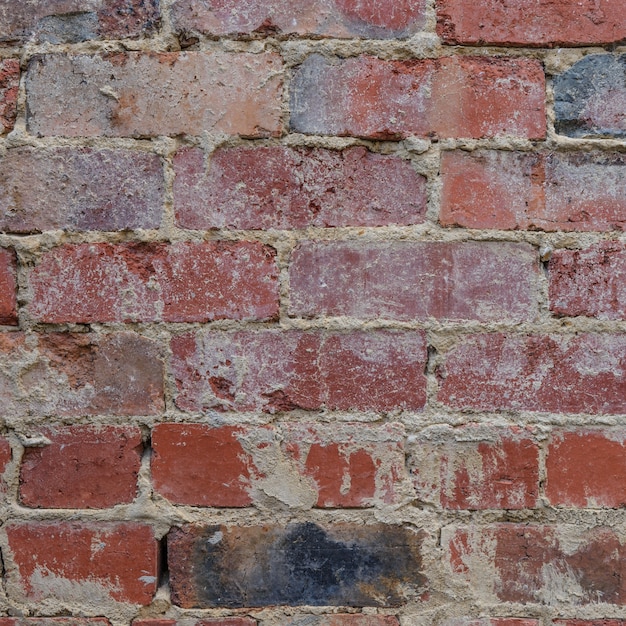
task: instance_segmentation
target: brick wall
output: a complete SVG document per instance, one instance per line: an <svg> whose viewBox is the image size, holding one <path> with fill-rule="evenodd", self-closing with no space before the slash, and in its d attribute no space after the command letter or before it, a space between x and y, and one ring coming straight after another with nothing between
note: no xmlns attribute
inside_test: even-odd
<svg viewBox="0 0 626 626"><path fill-rule="evenodd" d="M621 0L0 0L0 473L1 626L626 626L626 600L626 105L626 21Z"/></svg>

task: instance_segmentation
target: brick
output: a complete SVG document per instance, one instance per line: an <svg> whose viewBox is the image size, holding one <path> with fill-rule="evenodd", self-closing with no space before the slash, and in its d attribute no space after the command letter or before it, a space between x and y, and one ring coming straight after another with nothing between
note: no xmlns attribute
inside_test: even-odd
<svg viewBox="0 0 626 626"><path fill-rule="evenodd" d="M23 44L29 39L56 44L77 42L96 39L138 37L151 34L157 27L160 16L158 0L65 0L61 2L51 2L44 0L16 3L11 0L0 0L0 42L7 44Z"/></svg>
<svg viewBox="0 0 626 626"><path fill-rule="evenodd" d="M618 508L626 505L626 459L624 453L626 434L622 429L600 430L583 429L574 431L556 431L551 438L546 461L546 496L552 505L587 508L603 507Z"/></svg>
<svg viewBox="0 0 626 626"><path fill-rule="evenodd" d="M231 618L225 618L203 619L196 622L195 626L255 626L259 623L255 619L244 617L233 617Z"/></svg>
<svg viewBox="0 0 626 626"><path fill-rule="evenodd" d="M199 608L285 605L370 606L397 606L405 602L408 596L421 592L426 580L421 571L421 533L402 526L346 524L323 527L308 522L273 526L229 527L223 526L187 526L173 529L168 536L168 561L173 604L186 608Z"/></svg>
<svg viewBox="0 0 626 626"><path fill-rule="evenodd" d="M333 614L331 615L310 615L292 618L282 622L284 626L399 626L398 618L394 616L351 614Z"/></svg>
<svg viewBox="0 0 626 626"><path fill-rule="evenodd" d="M0 396L5 412L17 416L35 415L39 416L128 415L156 415L164 409L163 364L156 344L140 336L129 333L116 333L108 335L98 335L94 333L58 333L42 334L6 333L0 335Z"/></svg>
<svg viewBox="0 0 626 626"><path fill-rule="evenodd" d="M7 490L7 485L4 479L4 474L7 470L9 465L12 460L12 452L10 444L7 438L3 437L0 437L0 494L5 494Z"/></svg>
<svg viewBox="0 0 626 626"><path fill-rule="evenodd" d="M50 323L76 322L153 321L186 322L222 319L255 320L274 319L278 314L278 272L274 249L256 242L212 242L202 243L182 242L178 243L83 244L62 246L45 253L30 276L33 297L28 309L33 318Z"/></svg>
<svg viewBox="0 0 626 626"><path fill-rule="evenodd" d="M487 427L475 425L470 425L456 429L446 436L439 436L433 441L423 437L411 450L411 468L415 479L418 500L439 504L446 509L460 510L465 509L523 509L537 506L539 489L539 448L529 432L516 428Z"/></svg>
<svg viewBox="0 0 626 626"><path fill-rule="evenodd" d="M477 242L449 243L395 242L387 243L337 242L303 242L294 251L289 273L291 291L289 314L296 317L350 316L362 319L425 320L432 317L447 320L514 321L533 320L537 314L536 280L538 273L538 259L534 249L524 244Z"/></svg>
<svg viewBox="0 0 626 626"><path fill-rule="evenodd" d="M473 152L449 151L443 153L441 171L443 183L440 222L445 226L459 226L471 228L515 229L557 231L606 231L626 229L626 160L622 154L601 152L561 153L554 152L526 153L507 151L478 150Z"/></svg>
<svg viewBox="0 0 626 626"><path fill-rule="evenodd" d="M172 503L196 506L231 507L245 507L251 504L251 476L258 473L251 455L244 450L238 436L242 432L242 428L224 427L215 428L202 424L184 424L169 423L156 425L152 432L152 444L153 454L151 464L154 490Z"/></svg>
<svg viewBox="0 0 626 626"><path fill-rule="evenodd" d="M238 0L175 0L172 9L174 27L179 33L194 32L218 36L231 35L319 35L332 37L403 38L412 35L423 27L425 19L425 8L423 0L398 0L381 2L373 0L340 0L330 3L323 0L254 0L250 1Z"/></svg>
<svg viewBox="0 0 626 626"><path fill-rule="evenodd" d="M175 406L184 411L260 411L271 413L300 409L311 410L325 407L330 410L386 411L396 409L420 410L426 401L426 382L424 371L427 358L425 337L422 331L413 332L376 331L349 333L330 333L265 330L260 332L242 331L233 333L204 331L179 335L173 338L171 344L172 355L171 368L176 384Z"/></svg>
<svg viewBox="0 0 626 626"><path fill-rule="evenodd" d="M312 54L295 71L291 84L291 127L293 131L311 134L353 136L376 139L397 140L409 136L482 138L508 135L533 139L545 137L544 76L540 63L530 59L490 57L457 57L403 61L389 61L367 56L329 60L318 54Z"/></svg>
<svg viewBox="0 0 626 626"><path fill-rule="evenodd" d="M609 54L587 55L566 71L554 78L554 98L555 128L558 133L573 137L610 137L621 138L626 136L626 55L616 56Z"/></svg>
<svg viewBox="0 0 626 626"><path fill-rule="evenodd" d="M140 428L128 426L74 426L65 428L46 427L36 432L50 440L49 445L25 448L20 471L20 501L23 506L41 508L104 508L133 501L137 491L137 480L143 448Z"/></svg>
<svg viewBox="0 0 626 626"><path fill-rule="evenodd" d="M216 51L211 53L199 52L157 54L128 52L99 56L51 54L34 58L28 68L26 83L29 131L36 135L134 137L189 134L200 135L206 131L253 137L280 135L282 128L281 118L282 68L280 57L273 53L254 54Z"/></svg>
<svg viewBox="0 0 626 626"><path fill-rule="evenodd" d="M442 623L442 626L540 626L539 621L534 619L516 618L476 618L462 617L460 618L451 618Z"/></svg>
<svg viewBox="0 0 626 626"><path fill-rule="evenodd" d="M58 229L73 230L98 230L155 229L159 227L162 219L164 198L164 177L161 159L156 155L126 150L104 150L89 148L64 148L36 149L29 147L18 147L7 151L0 161L0 230L9 232L24 233Z"/></svg>
<svg viewBox="0 0 626 626"><path fill-rule="evenodd" d="M174 158L175 179L174 194L177 221L180 227L201 230L222 228L253 229L359 226L410 225L424 222L427 201L425 177L416 173L409 162L396 157L373 154L363 147L352 147L341 151L317 149L295 149L279 146L253 148L243 147L220 149L213 153L207 170L204 152L194 148L182 148Z"/></svg>
<svg viewBox="0 0 626 626"><path fill-rule="evenodd" d="M17 104L20 76L20 67L19 60L15 59L6 59L0 62L0 134L9 132L13 129L17 113Z"/></svg>
<svg viewBox="0 0 626 626"><path fill-rule="evenodd" d="M0 248L0 325L5 325L14 326L18 325L17 298L16 256L14 251L8 249Z"/></svg>
<svg viewBox="0 0 626 626"><path fill-rule="evenodd" d="M523 336L495 333L483 335L470 335L463 339L447 355L443 369L439 370L440 385L438 399L446 405L456 408L470 408L484 410L526 410L530 411L617 414L626 412L626 341L621 335L584 333L577 335L535 335Z"/></svg>
<svg viewBox="0 0 626 626"><path fill-rule="evenodd" d="M445 528L445 540L453 574L466 581L475 592L489 594L505 602L557 605L571 602L574 593L576 604L602 603L623 605L626 600L626 588L623 581L623 547L612 528L569 525L554 526L531 524L502 523L479 527Z"/></svg>
<svg viewBox="0 0 626 626"><path fill-rule="evenodd" d="M479 0L473 3L466 0L437 0L438 34L445 43L477 45L487 44L550 47L558 45L565 46L597 45L618 42L626 38L626 25L623 19L623 6L619 0L609 0L599 3L589 1L581 3L571 0L559 0L529 4L523 0L511 0L505 3L494 0Z"/></svg>
<svg viewBox="0 0 626 626"><path fill-rule="evenodd" d="M588 620L580 619L557 619L552 622L555 626L623 626L626 624L626 620L618 619L592 619Z"/></svg>
<svg viewBox="0 0 626 626"><path fill-rule="evenodd" d="M98 617L92 618L68 617L21 617L19 618L0 618L0 626L110 626L110 622L105 618Z"/></svg>
<svg viewBox="0 0 626 626"><path fill-rule="evenodd" d="M558 316L583 316L614 320L626 318L626 287L623 282L626 271L626 247L617 241L606 241L583 250L559 250L554 253L549 262L549 288L550 310Z"/></svg>
<svg viewBox="0 0 626 626"><path fill-rule="evenodd" d="M176 620L171 619L151 618L147 618L145 619L134 619L132 622L132 626L176 626L177 623Z"/></svg>
<svg viewBox="0 0 626 626"><path fill-rule="evenodd" d="M102 602L113 601L142 605L150 604L157 586L158 545L149 526L133 523L30 522L22 524L12 524L6 527L9 548L7 554L14 566L8 569L8 595L15 601L31 601L35 602L56 601L91 605L96 597Z"/></svg>

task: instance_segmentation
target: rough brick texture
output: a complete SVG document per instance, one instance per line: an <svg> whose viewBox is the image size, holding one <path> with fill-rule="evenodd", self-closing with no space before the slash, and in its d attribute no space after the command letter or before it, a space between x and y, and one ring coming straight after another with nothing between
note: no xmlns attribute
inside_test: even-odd
<svg viewBox="0 0 626 626"><path fill-rule="evenodd" d="M373 154L361 147L337 151L314 149L297 150L277 147L219 149L211 156L208 170L203 151L196 149L184 149L178 152L174 161L176 176L174 191L177 222L182 228L199 229L252 229L359 226L410 225L424 222L426 208L426 179L416 173L409 162L394 157Z"/></svg>
<svg viewBox="0 0 626 626"><path fill-rule="evenodd" d="M39 432L49 441L45 446L26 447L22 460L20 475L20 501L24 506L42 508L104 508L131 501L135 498L142 450L141 430L135 427L108 427L76 426L67 428L53 429L47 428Z"/></svg>
<svg viewBox="0 0 626 626"><path fill-rule="evenodd" d="M217 319L272 319L278 312L278 276L273 249L255 242L228 243L224 242L199 244L186 242L177 244L86 244L60 247L46 254L31 275L33 297L29 310L35 318L51 323L74 322L145 321L205 321Z"/></svg>
<svg viewBox="0 0 626 626"><path fill-rule="evenodd" d="M346 136L352 135L376 139L400 139L410 135L477 138L510 135L532 139L542 138L545 133L544 94L544 77L540 66L532 60L511 58L453 57L436 60L386 61L367 56L330 61L316 54L308 57L295 73L291 86L291 129L303 133Z"/></svg>
<svg viewBox="0 0 626 626"><path fill-rule="evenodd" d="M216 52L210 54L197 52L156 54L118 53L101 56L69 56L57 54L42 56L31 61L26 78L28 97L28 128L34 135L136 137L156 135L200 134L209 131L255 137L279 134L281 129L280 109L281 77L281 58L272 53L262 54ZM60 83L55 79L60 75L66 77Z"/></svg>
<svg viewBox="0 0 626 626"><path fill-rule="evenodd" d="M13 524L6 528L9 552L17 568L9 573L8 596L17 601L30 600L41 603L65 596L70 602L72 598L84 602L96 596L103 601L109 600L144 605L149 604L156 589L158 555L156 542L150 526L134 523L114 524L67 522L32 522L24 524Z"/></svg>
<svg viewBox="0 0 626 626"><path fill-rule="evenodd" d="M6 59L0 62L0 130L3 134L13 129L17 111L17 103L20 75L20 67L18 59Z"/></svg>
<svg viewBox="0 0 626 626"><path fill-rule="evenodd" d="M289 311L291 315L301 317L346 316L368 319L388 318L398 320L425 319L432 317L439 319L488 321L502 318L514 321L533 320L537 313L535 276L537 264L534 252L525 245L489 243L402 243L364 244L347 242L331 243L305 242L295 250L290 270L291 301Z"/></svg>
<svg viewBox="0 0 626 626"><path fill-rule="evenodd" d="M15 253L8 249L0 249L0 324L13 326L18 324L17 303L16 264Z"/></svg>

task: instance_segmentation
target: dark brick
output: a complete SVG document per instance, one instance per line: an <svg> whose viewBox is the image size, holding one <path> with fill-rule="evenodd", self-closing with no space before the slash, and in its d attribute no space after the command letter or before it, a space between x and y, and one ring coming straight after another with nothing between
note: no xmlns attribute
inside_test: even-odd
<svg viewBox="0 0 626 626"><path fill-rule="evenodd" d="M626 55L619 56L604 54L586 56L569 69L554 79L554 93L555 127L557 132L572 137L626 137Z"/></svg>
<svg viewBox="0 0 626 626"><path fill-rule="evenodd" d="M311 523L293 523L285 526L231 527L220 526L175 528L168 536L168 559L173 603L184 608L239 607L290 605L399 606L424 587L425 579L421 571L421 543L423 534L404 527L385 525L362 525L346 524L323 528Z"/></svg>

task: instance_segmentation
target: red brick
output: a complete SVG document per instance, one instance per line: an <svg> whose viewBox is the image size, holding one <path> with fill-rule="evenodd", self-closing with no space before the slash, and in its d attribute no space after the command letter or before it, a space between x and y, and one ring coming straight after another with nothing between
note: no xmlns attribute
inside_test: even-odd
<svg viewBox="0 0 626 626"><path fill-rule="evenodd" d="M595 317L602 319L626 319L626 285L624 279L626 272L626 247L617 241L605 241L584 250L558 250L552 256L549 263L549 286L550 310L558 315Z"/></svg>
<svg viewBox="0 0 626 626"><path fill-rule="evenodd" d="M626 624L626 620L618 619L592 619L588 620L580 619L557 619L552 622L555 626L623 626Z"/></svg>
<svg viewBox="0 0 626 626"><path fill-rule="evenodd" d="M537 295L538 257L531 247L523 244L480 242L448 243L395 242L390 243L334 242L304 242L294 251L290 271L291 292L289 314L297 317L348 316L363 319L425 320L432 317L446 320L514 321L533 320L537 314Z"/></svg>
<svg viewBox="0 0 626 626"><path fill-rule="evenodd" d="M171 369L175 378L177 390L175 403L182 411L261 411L271 413L298 409L365 410L384 411L399 409L420 410L426 401L424 369L427 357L424 332L377 331L349 333L329 333L267 330L258 332L244 331L232 333L204 331L176 336L171 342L172 356Z"/></svg>
<svg viewBox="0 0 626 626"><path fill-rule="evenodd" d="M453 57L434 60L389 61L366 56L330 61L318 54L313 54L296 70L292 81L291 102L291 128L298 132L392 140L412 136L469 137L476 138L509 135L539 140L545 136L545 78L540 64L533 59L489 57Z"/></svg>
<svg viewBox="0 0 626 626"><path fill-rule="evenodd" d="M100 335L93 333L54 333L41 335L17 333L0 333L0 397L5 413L17 416L75 416L104 414L113 415L155 415L164 409L163 364L156 344L140 336L127 333Z"/></svg>
<svg viewBox="0 0 626 626"><path fill-rule="evenodd" d="M283 427L284 446L288 455L294 459L301 474L312 479L317 496L315 506L322 508L355 508L371 506L380 503L390 504L400 502L402 494L402 480L404 476L404 429L398 424L389 424L379 428L370 426L365 430L362 425L346 424L335 424L326 427L310 423L299 423Z"/></svg>
<svg viewBox="0 0 626 626"><path fill-rule="evenodd" d="M299 35L318 35L336 37L362 36L369 38L391 38L406 37L418 31L424 24L424 0L364 0L340 0L330 3L323 0L208 0L175 0L172 10L175 29L180 32L192 31L218 36L244 34Z"/></svg>
<svg viewBox="0 0 626 626"><path fill-rule="evenodd" d="M20 501L25 506L41 508L105 508L119 504L132 502L136 495L138 474L143 450L140 428L128 426L74 426L65 428L46 427L37 432L49 440L51 444L40 447L26 447L22 461L20 476Z"/></svg>
<svg viewBox="0 0 626 626"><path fill-rule="evenodd" d="M199 52L157 54L128 52L99 56L53 54L34 58L29 67L26 82L29 131L37 135L135 137L184 134L199 135L207 131L254 137L277 135L281 133L282 64L279 55L272 53L253 54L216 51L211 53Z"/></svg>
<svg viewBox="0 0 626 626"><path fill-rule="evenodd" d="M173 503L197 506L230 507L245 507L251 504L251 477L257 472L251 455L244 450L238 438L241 428L225 427L214 428L203 424L183 424L169 423L156 425L152 432L152 443L153 455L151 465L155 491Z"/></svg>
<svg viewBox="0 0 626 626"><path fill-rule="evenodd" d="M161 160L157 155L125 150L102 150L90 148L66 148L36 149L29 147L18 147L7 151L0 161L0 230L23 233L58 229L73 230L97 230L154 229L160 227L164 198L164 177Z"/></svg>
<svg viewBox="0 0 626 626"><path fill-rule="evenodd" d="M550 47L556 45L575 46L608 44L626 39L626 25L623 18L623 4L618 0L606 0L601 3L587 0L581 3L577 0L557 0L549 2L536 2L531 5L524 0L510 0L505 3L495 0L480 0L473 2L466 0L437 0L438 27L437 32L445 43L478 45L484 44Z"/></svg>
<svg viewBox="0 0 626 626"><path fill-rule="evenodd" d="M208 321L218 319L272 319L278 315L278 272L273 249L255 242L219 242L199 243L183 242L179 243L95 244L65 245L46 253L29 277L34 296L28 308L31 315L41 321L54 323L73 322L156 321Z"/></svg>
<svg viewBox="0 0 626 626"><path fill-rule="evenodd" d="M575 431L558 431L552 435L546 461L547 482L546 487L546 496L553 505L576 507L605 507L618 508L626 505L626 457L624 450L626 432L622 430L596 430L584 429Z"/></svg>
<svg viewBox="0 0 626 626"><path fill-rule="evenodd" d="M513 229L559 231L605 231L626 229L626 159L620 154L591 152L587 153L526 153L503 151L478 150L470 153L458 151L443 153L441 168L443 184L440 222L445 226L461 226L471 228Z"/></svg>
<svg viewBox="0 0 626 626"><path fill-rule="evenodd" d="M203 619L196 622L195 626L256 626L258 622L252 618L242 617L233 617L231 618L225 618Z"/></svg>
<svg viewBox="0 0 626 626"><path fill-rule="evenodd" d="M539 452L537 444L527 431L516 428L492 428L471 425L454 430L449 436L441 437L434 441L423 440L416 445L412 454L411 464L419 500L437 503L448 509L521 509L534 507L538 504L539 481Z"/></svg>
<svg viewBox="0 0 626 626"><path fill-rule="evenodd" d="M0 618L0 626L110 626L110 622L105 618L96 617L92 618L68 617L21 617L19 618Z"/></svg>
<svg viewBox="0 0 626 626"><path fill-rule="evenodd" d="M13 129L17 113L17 104L20 76L20 65L18 59L6 59L0 62L0 134L9 132Z"/></svg>
<svg viewBox="0 0 626 626"><path fill-rule="evenodd" d="M442 626L540 626L539 621L534 619L514 618L477 618L463 617L461 618L452 618L443 622Z"/></svg>
<svg viewBox="0 0 626 626"><path fill-rule="evenodd" d="M7 470L12 458L12 451L8 439L0 436L0 494L5 494L7 490L7 485L4 479L4 474Z"/></svg>
<svg viewBox="0 0 626 626"><path fill-rule="evenodd" d="M173 159L176 176L174 186L175 206L178 224L182 227L201 230L221 228L254 229L354 226L382 226L390 224L408 225L424 222L426 207L426 178L417 174L409 162L395 157L370 153L363 147L354 147L340 151L317 149L293 149L280 146L255 148L241 147L217 150L212 156L207 170L204 153L197 148L182 148Z"/></svg>
<svg viewBox="0 0 626 626"><path fill-rule="evenodd" d="M145 619L136 619L132 621L132 626L176 626L177 623L176 620L171 619L151 618L147 618Z"/></svg>
<svg viewBox="0 0 626 626"><path fill-rule="evenodd" d="M85 40L109 38L137 37L153 32L159 20L159 0L97 0L86 3L80 0L65 0L61 2L47 2L43 1L15 3L11 0L0 0L0 43L20 44L33 37L38 40L53 43L73 43Z"/></svg>
<svg viewBox="0 0 626 626"><path fill-rule="evenodd" d="M461 527L454 530L445 529L444 540L448 547L448 554L453 573L468 583L473 590L496 597L503 602L554 604L571 601L574 596L576 604L603 603L622 605L626 603L626 585L624 581L624 548L615 532L609 527L580 525L565 525L555 526L528 524L501 523L484 526Z"/></svg>
<svg viewBox="0 0 626 626"><path fill-rule="evenodd" d="M394 616L354 614L334 614L330 615L308 615L300 617L295 617L282 622L283 626L399 626L398 618Z"/></svg>
<svg viewBox="0 0 626 626"><path fill-rule="evenodd" d="M471 408L483 410L522 410L552 412L592 413L609 414L626 412L626 338L617 334L533 335L528 336L494 333L466 336L447 355L444 368L439 371L440 383L438 399L446 405L457 408Z"/></svg>
<svg viewBox="0 0 626 626"><path fill-rule="evenodd" d="M49 599L80 604L92 604L95 598L110 599L120 602L144 605L150 604L157 586L158 545L149 526L133 523L32 522L21 524L12 524L6 527L9 548L6 555L15 566L8 569L8 595L15 601L43 602Z"/></svg>
<svg viewBox="0 0 626 626"><path fill-rule="evenodd" d="M14 326L18 324L17 301L16 256L14 250L4 249L0 248L0 324Z"/></svg>

